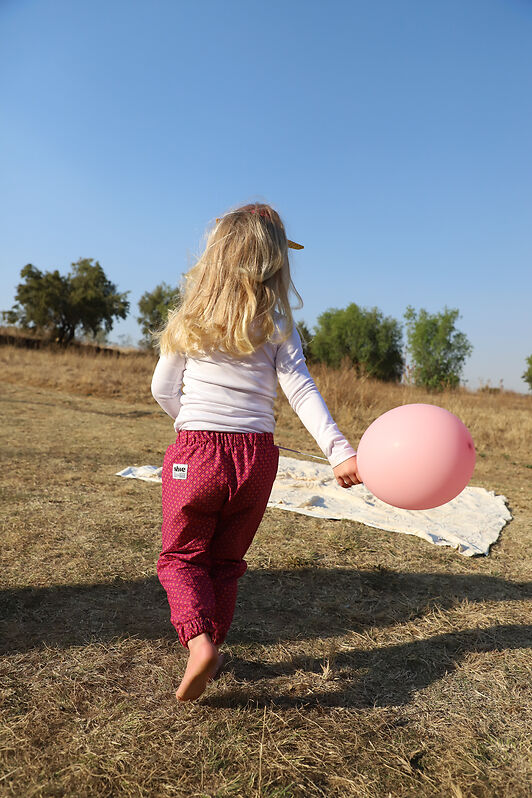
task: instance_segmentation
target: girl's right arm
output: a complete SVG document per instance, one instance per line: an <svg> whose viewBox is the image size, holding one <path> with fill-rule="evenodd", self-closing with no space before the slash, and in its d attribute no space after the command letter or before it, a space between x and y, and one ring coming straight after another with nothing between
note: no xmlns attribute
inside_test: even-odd
<svg viewBox="0 0 532 798"><path fill-rule="evenodd" d="M356 468L356 453L338 428L331 415L308 370L302 350L301 341L295 326L292 335L278 347L276 358L276 368L279 382L291 406L327 457L334 471L338 483L346 487L360 481Z"/></svg>
<svg viewBox="0 0 532 798"><path fill-rule="evenodd" d="M167 414L174 420L177 418L181 404L181 392L185 362L185 357L181 354L175 353L170 355L161 355L154 372L151 384L151 391L153 396L157 402Z"/></svg>

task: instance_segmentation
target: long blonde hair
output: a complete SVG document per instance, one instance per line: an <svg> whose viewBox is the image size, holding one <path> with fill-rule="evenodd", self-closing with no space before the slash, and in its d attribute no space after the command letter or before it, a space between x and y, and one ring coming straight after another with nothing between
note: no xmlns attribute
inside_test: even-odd
<svg viewBox="0 0 532 798"><path fill-rule="evenodd" d="M170 313L165 327L153 336L159 341L161 353L202 353L215 350L238 356L249 354L280 332L280 341L290 335L294 324L289 298L290 290L295 294L300 309L303 303L291 279L285 228L277 212L268 205L256 203L241 207L224 215L209 234L205 250L193 267L185 276L180 303ZM275 312L284 317L283 332L279 331L275 318Z"/></svg>

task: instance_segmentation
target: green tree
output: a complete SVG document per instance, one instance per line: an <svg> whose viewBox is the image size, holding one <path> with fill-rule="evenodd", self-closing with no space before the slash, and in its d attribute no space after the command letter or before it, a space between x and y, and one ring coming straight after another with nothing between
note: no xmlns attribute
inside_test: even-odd
<svg viewBox="0 0 532 798"><path fill-rule="evenodd" d="M528 385L530 390L532 390L532 354L526 360L527 366L527 370L523 373L522 378Z"/></svg>
<svg viewBox="0 0 532 798"><path fill-rule="evenodd" d="M12 309L3 314L6 321L48 335L59 343L68 344L80 328L87 335L98 338L102 331L108 332L112 329L114 317L125 318L129 309L127 293L118 293L115 285L108 280L99 262L92 259L81 259L71 265L71 270L67 276L61 275L58 270L44 273L31 264L27 264L21 271L22 282L17 286L16 302Z"/></svg>
<svg viewBox="0 0 532 798"><path fill-rule="evenodd" d="M346 358L358 372L385 381L397 381L401 378L403 367L401 325L393 318L384 316L377 308L364 309L351 302L344 310L332 309L319 315L314 337L310 343L310 350L313 358L337 369Z"/></svg>
<svg viewBox="0 0 532 798"><path fill-rule="evenodd" d="M465 334L456 330L455 323L459 316L459 310L444 308L442 313L430 314L422 308L418 313L409 305L405 313L407 333L407 348L412 360L413 378L416 385L435 390L442 390L447 387L454 388L458 386L464 363L472 351L472 347Z"/></svg>
<svg viewBox="0 0 532 798"><path fill-rule="evenodd" d="M179 289L170 286L163 282L150 292L145 292L140 299L138 303L140 314L137 318L138 323L140 324L143 337L139 343L148 348L153 346L151 333L161 328L166 322L170 308L178 303L180 296Z"/></svg>

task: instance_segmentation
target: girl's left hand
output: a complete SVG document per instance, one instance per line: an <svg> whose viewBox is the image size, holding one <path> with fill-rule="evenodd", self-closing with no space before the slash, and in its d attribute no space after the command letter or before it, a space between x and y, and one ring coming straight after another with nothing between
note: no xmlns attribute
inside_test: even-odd
<svg viewBox="0 0 532 798"><path fill-rule="evenodd" d="M333 470L337 483L345 489L362 482L357 469L357 456L352 456L332 469Z"/></svg>

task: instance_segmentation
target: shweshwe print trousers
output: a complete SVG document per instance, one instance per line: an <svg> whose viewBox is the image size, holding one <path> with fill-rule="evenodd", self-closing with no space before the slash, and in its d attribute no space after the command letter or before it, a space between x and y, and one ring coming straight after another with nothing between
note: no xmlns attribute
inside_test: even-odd
<svg viewBox="0 0 532 798"><path fill-rule="evenodd" d="M262 520L277 471L279 454L271 433L231 433L204 431L179 431L175 443L167 448L162 469L162 549L157 565L158 578L166 591L171 611L171 621L185 647L190 639L204 632L208 632L217 646L225 639L233 618L237 594L237 584L247 567L244 557Z"/></svg>

